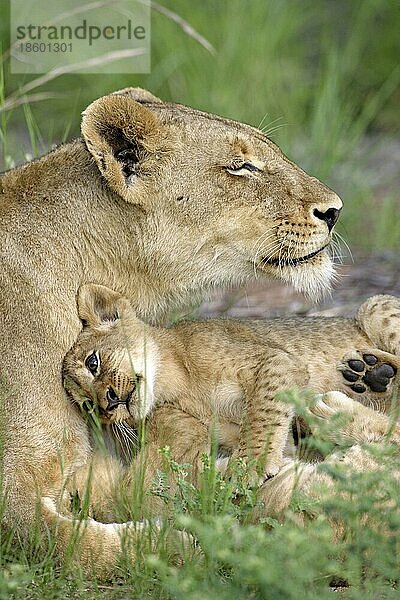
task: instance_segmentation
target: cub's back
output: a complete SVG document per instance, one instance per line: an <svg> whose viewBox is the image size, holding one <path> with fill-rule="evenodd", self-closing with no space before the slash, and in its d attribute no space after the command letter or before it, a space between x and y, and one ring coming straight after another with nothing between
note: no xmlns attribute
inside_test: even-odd
<svg viewBox="0 0 400 600"><path fill-rule="evenodd" d="M196 351L199 360L203 354L212 354L215 358L235 354L242 356L250 352L285 352L300 361L308 362L314 357L326 356L338 360L352 348L366 347L371 346L371 342L363 332L357 326L353 319L320 317L291 317L261 320L221 319L211 319L199 321L183 321L176 324L171 328L179 335L188 352Z"/></svg>

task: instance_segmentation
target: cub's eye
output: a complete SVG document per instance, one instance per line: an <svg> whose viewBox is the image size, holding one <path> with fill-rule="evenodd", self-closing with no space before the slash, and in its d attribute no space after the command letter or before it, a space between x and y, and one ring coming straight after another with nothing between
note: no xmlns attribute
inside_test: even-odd
<svg viewBox="0 0 400 600"><path fill-rule="evenodd" d="M228 172L233 175L242 175L246 172L261 172L261 169L255 166L253 163L249 162L245 162L240 164L231 166L226 168L227 172Z"/></svg>
<svg viewBox="0 0 400 600"><path fill-rule="evenodd" d="M97 372L100 364L100 360L98 354L94 352L88 356L85 360L85 366L94 376Z"/></svg>

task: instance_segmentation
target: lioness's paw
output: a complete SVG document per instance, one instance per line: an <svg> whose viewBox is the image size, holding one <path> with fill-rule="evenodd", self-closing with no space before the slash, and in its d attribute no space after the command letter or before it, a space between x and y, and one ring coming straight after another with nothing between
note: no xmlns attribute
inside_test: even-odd
<svg viewBox="0 0 400 600"><path fill-rule="evenodd" d="M349 356L345 356L342 363L338 369L341 370L345 385L355 392L361 394L368 391L378 393L383 393L387 392L389 385L395 376L397 371L397 366L388 362L388 354L375 351L370 353L354 352ZM393 357L393 363L397 359Z"/></svg>

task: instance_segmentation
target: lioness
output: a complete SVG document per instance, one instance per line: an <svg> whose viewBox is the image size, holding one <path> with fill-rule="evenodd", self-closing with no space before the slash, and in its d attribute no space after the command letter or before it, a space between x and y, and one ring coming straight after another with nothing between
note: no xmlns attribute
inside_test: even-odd
<svg viewBox="0 0 400 600"><path fill-rule="evenodd" d="M234 285L256 276L278 277L315 296L329 285L333 269L328 247L342 203L335 193L287 159L271 141L255 128L173 103L164 103L146 91L129 88L96 100L83 113L81 138L61 146L45 156L1 175L0 182L0 331L0 367L3 413L3 480L5 488L4 523L26 539L40 504L42 511L42 530L55 526L58 551L63 554L73 530L73 521L60 517L55 506L69 477L81 466L90 462L92 454L87 427L78 409L70 403L62 387L60 374L62 361L81 329L76 310L76 294L80 285L91 282L106 285L131 298L138 317L154 322L161 321L169 310L202 295L215 286ZM79 555L75 557L89 573L105 577L113 573L121 550L120 532L125 529L88 521L83 529Z"/></svg>
<svg viewBox="0 0 400 600"><path fill-rule="evenodd" d="M368 335L381 330L382 321L389 316L385 330L386 338L393 340L392 349L400 351L393 337L400 338L400 299L389 296L376 297L361 306L356 319L334 318L292 318L261 321L222 319L216 320L181 322L167 329L148 325L136 317L128 299L103 286L89 284L81 287L77 297L78 314L85 325L75 344L66 355L63 366L64 381L72 399L82 406L85 401L98 405L103 423L127 421L135 425L155 408L164 404L181 410L207 424L211 432L212 420L216 417L217 445L233 450L231 424L236 429L240 425L238 456L260 460L261 481L277 473L284 462L284 454L293 413L290 407L275 398L278 392L291 387L310 387L316 392L326 392L332 389L343 391L367 404L383 407L389 402L398 384L396 373L400 366L400 356L379 350ZM376 304L374 311L366 308Z"/></svg>

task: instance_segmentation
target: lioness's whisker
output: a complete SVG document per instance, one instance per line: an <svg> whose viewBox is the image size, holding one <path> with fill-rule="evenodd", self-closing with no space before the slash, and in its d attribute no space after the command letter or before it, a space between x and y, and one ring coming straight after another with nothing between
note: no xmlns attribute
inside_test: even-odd
<svg viewBox="0 0 400 600"><path fill-rule="evenodd" d="M264 262L266 258L268 259L272 258L273 255L276 251L282 245L282 241L275 238L276 239L272 240L269 244L267 244L263 250L263 255L262 259ZM257 259L258 249L254 256L254 261L257 261Z"/></svg>
<svg viewBox="0 0 400 600"><path fill-rule="evenodd" d="M335 241L340 247L342 243L343 245L347 251L349 255L351 262L354 262L354 260L351 249L344 238L340 233L335 230L333 233L333 238L337 238L339 241L338 243L335 239Z"/></svg>
<svg viewBox="0 0 400 600"><path fill-rule="evenodd" d="M261 263L265 263L269 261L274 255L276 251L280 247L280 243L275 241L274 241L273 245L269 247L267 246L265 255L261 258ZM255 254L253 261L253 265L255 274L256 274L257 264L257 257Z"/></svg>
<svg viewBox="0 0 400 600"><path fill-rule="evenodd" d="M267 255L262 258L261 262L264 262L265 259L270 257L274 251L279 245L275 237L274 235L274 240L268 243L264 251ZM257 268L258 251L261 246L266 240L263 240L264 241L260 242L260 245L255 248L253 259L252 261L254 274L256 278L258 277ZM272 248L271 246L272 243Z"/></svg>
<svg viewBox="0 0 400 600"><path fill-rule="evenodd" d="M272 226L269 230L261 235L255 242L251 250L251 253L254 253L257 248L261 246L267 239L273 235L275 236L274 231L279 225L280 224L275 224L277 225Z"/></svg>

